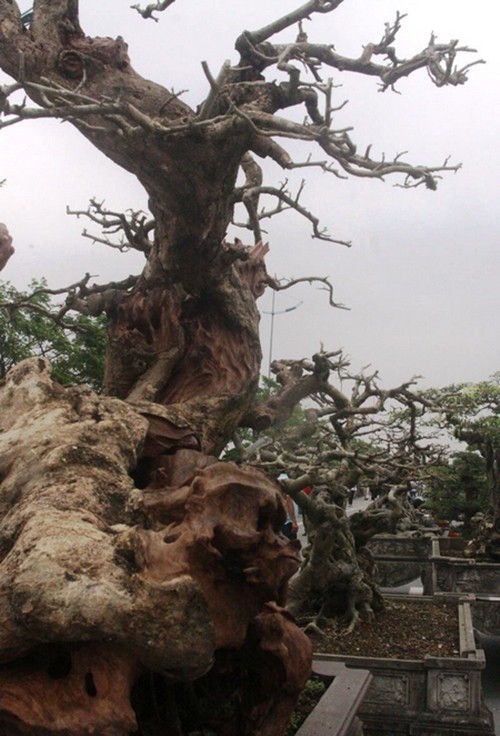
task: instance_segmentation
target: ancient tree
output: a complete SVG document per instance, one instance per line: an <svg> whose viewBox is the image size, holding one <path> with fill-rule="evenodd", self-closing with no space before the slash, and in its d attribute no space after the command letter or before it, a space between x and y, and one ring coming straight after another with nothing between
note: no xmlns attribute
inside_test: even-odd
<svg viewBox="0 0 500 736"><path fill-rule="evenodd" d="M280 288L266 273L260 232L264 195L308 218L316 237L328 238L309 209L283 188L265 185L257 158L270 158L284 169L316 166L333 177L398 175L402 185L435 188L438 175L457 166L416 167L399 156L377 160L358 149L346 129L336 130L332 87L322 69L372 75L386 91L420 69L438 86L463 84L469 66L456 66L457 53L469 49L431 37L427 46L412 58L402 58L394 47L402 16L387 24L379 42L364 44L358 58L343 57L334 47L309 41L307 20L334 12L343 0L312 0L259 30L243 32L236 41L237 58L216 73L204 66L209 93L193 110L177 94L135 73L123 39L88 38L79 23L78 0L35 0L32 15L23 18L15 0L0 0L0 68L13 80L0 89L0 128L40 116L66 120L110 159L136 176L148 193L151 217L112 215L90 206L88 216L113 220L129 245L145 254L143 272L120 283L96 284L88 275L72 286L53 317L62 322L70 310L107 317L107 351L103 391L63 386L52 378L49 363L40 357L18 364L3 380L0 391L0 730L6 734L189 734L206 730L222 734L281 734L310 668L310 644L286 611L287 582L299 566L298 550L279 534L285 513L281 486L259 469L220 462L218 457L238 426L264 421L252 412L260 365L257 300L267 286ZM237 204L245 206L253 245L227 241L226 235ZM285 148L287 138L315 148L318 154L295 161ZM4 266L12 252L11 238L3 225L0 231L0 265ZM146 18L167 9L174 0L137 8ZM300 107L306 120L300 124L281 112Z"/></svg>

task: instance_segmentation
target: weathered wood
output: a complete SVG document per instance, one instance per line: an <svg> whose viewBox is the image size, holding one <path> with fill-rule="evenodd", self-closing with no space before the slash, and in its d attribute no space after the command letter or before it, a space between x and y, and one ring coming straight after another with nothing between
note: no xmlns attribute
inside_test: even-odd
<svg viewBox="0 0 500 736"><path fill-rule="evenodd" d="M39 357L18 364L0 385L0 726L0 733L16 734L82 736L94 728L96 733L128 734L136 731L129 697L143 672L154 672L180 684L217 675L221 652L226 673L234 670L234 686L241 704L225 731L240 736L242 719L269 736L282 733L310 669L311 643L284 610L287 582L299 567L299 551L279 532L285 518L282 488L261 472L221 462L200 453L189 429L175 424L162 408L141 403L140 408L77 386L65 389L51 379L49 362ZM274 684L261 688L236 676L241 669L257 668L265 683L267 672ZM123 679L112 677L115 669L121 670ZM132 476L140 471L140 489Z"/></svg>
<svg viewBox="0 0 500 736"><path fill-rule="evenodd" d="M9 233L7 227L2 223L0 223L0 271L3 269L14 252L14 249L12 245L12 238Z"/></svg>

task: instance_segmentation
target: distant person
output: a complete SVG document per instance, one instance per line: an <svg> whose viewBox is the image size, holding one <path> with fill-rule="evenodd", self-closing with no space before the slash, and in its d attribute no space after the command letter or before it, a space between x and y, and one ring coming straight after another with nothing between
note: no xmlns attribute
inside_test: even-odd
<svg viewBox="0 0 500 736"><path fill-rule="evenodd" d="M297 540L298 524L295 512L295 507L293 501L288 495L285 500L287 515L285 522L282 527L282 532L288 539L293 540Z"/></svg>
<svg viewBox="0 0 500 736"><path fill-rule="evenodd" d="M287 495L285 490L285 506L287 514L286 518L281 530L286 537L291 540L297 540L298 524L295 509L295 505L291 497ZM278 476L278 481L282 481L288 479L288 474L283 473Z"/></svg>
<svg viewBox="0 0 500 736"><path fill-rule="evenodd" d="M409 482L408 491L408 496L413 505L416 499L417 499L418 493L417 485L415 481L411 481Z"/></svg>
<svg viewBox="0 0 500 736"><path fill-rule="evenodd" d="M302 534L302 536L307 536L307 517L303 509L300 509L301 513L304 530ZM313 487L311 486L307 486L302 489L303 493L308 496L308 497L312 495L313 491Z"/></svg>
<svg viewBox="0 0 500 736"><path fill-rule="evenodd" d="M357 493L357 485L353 485L349 490L348 495L348 505L352 507L353 501Z"/></svg>

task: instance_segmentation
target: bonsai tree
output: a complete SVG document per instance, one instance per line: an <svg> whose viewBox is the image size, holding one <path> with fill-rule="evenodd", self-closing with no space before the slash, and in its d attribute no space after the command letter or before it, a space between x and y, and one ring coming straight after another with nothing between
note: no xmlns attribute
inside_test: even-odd
<svg viewBox="0 0 500 736"><path fill-rule="evenodd" d="M315 237L328 238L311 212L282 187L265 186L257 158L270 158L285 170L315 166L336 177L347 175L377 178L396 174L403 185L435 188L437 176L458 166L415 166L399 157L378 160L358 151L347 130L336 130L330 82L324 80L322 68L372 76L387 90L412 73L424 71L437 86L463 84L469 65L457 68L458 42L440 44L433 36L420 54L403 59L394 47L403 16L387 25L379 42L365 44L358 58L343 57L333 46L311 42L304 21L334 12L343 0L311 0L255 31L244 31L236 41L237 58L215 74L204 64L208 94L194 110L175 93L135 72L123 38L88 38L80 25L77 0L35 0L32 13L23 17L16 0L0 0L0 68L13 80L0 89L0 127L40 117L67 120L100 151L138 178L149 196L150 217L131 213L114 218L128 245L144 254L143 272L122 281L97 285L88 274L71 286L54 316L60 322L72 310L86 316L106 315L107 344L102 394L85 387L63 387L52 379L49 362L40 356L14 366L0 387L0 724L9 735L170 733L281 734L310 668L311 646L285 609L288 581L298 568L299 552L279 532L285 516L283 489L260 469L217 460L238 426L249 425L260 369L257 300L266 287L280 288L266 273L260 223L265 195L310 220ZM227 233L237 204L245 206L252 245L227 241ZM317 148L318 156L296 159L286 148L287 139ZM6 225L0 228L0 266L5 266L14 249ZM148 18L173 4L168 0L136 9ZM115 217L90 204L89 217ZM299 117L280 113L299 109Z"/></svg>
<svg viewBox="0 0 500 736"><path fill-rule="evenodd" d="M415 388L416 378L388 390L381 386L377 372L353 373L342 351L315 354L312 361L275 361L272 366L278 389L270 396L256 402L249 423L253 426L270 426L269 430L243 441L236 435L235 442L241 460L276 473L285 471L290 477L280 482L304 513L308 539L303 566L290 585L288 609L301 619L311 617L316 621L341 614L351 630L361 615L369 620L384 604L375 581L375 564L366 545L375 534L406 532L420 529L421 525L408 496L409 482L429 477L433 467L443 462L443 448L434 442L434 433L423 423L434 404ZM349 490L357 485L369 486L377 497L367 509L347 516L346 507ZM298 416L296 402L308 399ZM318 629L315 623L307 629Z"/></svg>

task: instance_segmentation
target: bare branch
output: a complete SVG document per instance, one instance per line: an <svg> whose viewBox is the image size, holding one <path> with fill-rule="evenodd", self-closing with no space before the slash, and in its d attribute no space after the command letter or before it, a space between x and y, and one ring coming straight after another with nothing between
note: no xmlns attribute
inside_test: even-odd
<svg viewBox="0 0 500 736"><path fill-rule="evenodd" d="M308 84L297 87L296 79L277 99L277 107L305 103L313 124L296 123L259 108L259 105L244 103L244 96L237 105L231 100L232 90L241 91L239 84L230 84L231 67L226 62L217 80L213 80L206 68L211 84L211 92L195 120L169 123L157 117L153 118L129 102L118 100L98 100L82 93L79 88L69 89L53 84L25 83L26 89L37 92L45 108L29 108L24 104L10 104L8 96L19 89L19 85L3 89L2 104L3 119L0 123L1 128L26 119L53 117L73 121L97 132L95 118L104 118L116 126L120 135L132 135L140 131L168 137L180 135L190 137L196 132L217 141L246 125L253 134L252 147L259 155L270 157L285 168L317 167L336 176L342 176L329 160L319 161L293 162L289 155L274 139L280 137L316 142L332 161L336 161L341 171L359 177L382 178L388 174L401 173L404 177L403 186L410 187L423 183L429 188L436 188L437 173L450 170L455 172L459 166L417 167L401 161L399 154L391 160L374 160L367 154L359 155L349 135L349 129L333 130L325 125L319 112L314 90ZM336 64L339 60L330 58L333 53L330 47L316 46L304 42L282 47L277 63L287 66L287 58L316 59L320 62ZM442 47L432 42L432 53L427 49L424 64L429 64L435 78L440 75L440 83L451 83L453 73L439 65L467 47L458 48L456 43ZM220 108L222 89L227 96L229 90L229 106L226 113L212 117ZM392 65L390 78L379 68L371 71L392 84L395 80ZM315 84L317 88L329 99L331 87ZM327 101L326 118L331 119L332 114L331 103ZM260 88L250 85L251 101ZM372 45L370 56L378 52L382 44ZM357 66L371 64L363 59L356 62ZM395 67L398 71L407 62L402 62ZM321 237L317 228L314 236ZM395 31L391 31L387 36L391 38ZM424 63L419 57L418 64Z"/></svg>
<svg viewBox="0 0 500 736"><path fill-rule="evenodd" d="M152 3L146 6L143 10L139 4L132 5L131 8L136 10L142 17L146 19L150 18L157 22L159 20L153 14L157 12L161 12L167 9L171 5L176 1L174 0L158 0L158 2Z"/></svg>
<svg viewBox="0 0 500 736"><path fill-rule="evenodd" d="M308 18L314 13L328 13L334 10L342 4L343 0L310 0L306 4L275 21L259 30L242 34L236 43L237 50L240 51L239 44L243 42L239 40L246 36L252 39L252 43L259 44L266 40L277 33L289 27L299 23L303 20Z"/></svg>
<svg viewBox="0 0 500 736"><path fill-rule="evenodd" d="M380 483L389 483L404 491L404 482L419 475L424 465L442 460L442 447L436 447L431 441L433 436L420 421L426 412L435 408L427 397L412 390L415 378L389 390L378 387L378 372L351 374L348 361L341 351L327 354L323 351L315 355L312 362L304 360L274 361L272 369L280 388L277 393L263 402L249 419L255 420L254 428L267 427L266 442L261 448L257 447L249 461L262 467L270 465L283 468L293 478L300 478L305 474L313 484L327 484L331 492L337 492L344 496L347 489L361 477ZM287 425L283 423L297 402L302 400L309 389L308 397L314 401L316 408L304 408L302 422ZM279 432L273 431L269 423L280 422Z"/></svg>
<svg viewBox="0 0 500 736"><path fill-rule="evenodd" d="M243 186L236 189L233 195L234 202L242 202L246 207L249 217L248 223L242 224L234 222L235 226L244 227L253 230L256 242L262 239L262 232L259 224L263 219L267 219L287 210L294 210L311 223L313 227L313 238L350 247L350 242L332 238L324 228L320 228L319 219L299 202L304 186L303 180L294 198L286 188L287 181L279 188L262 185L262 173L259 167L248 153L240 163L247 176L246 180ZM262 209L258 211L261 194L271 196L278 200L277 206L271 210ZM302 164L290 164L287 168L292 168L304 166L322 166L324 162L306 162Z"/></svg>
<svg viewBox="0 0 500 736"><path fill-rule="evenodd" d="M294 59L301 61L309 69L315 69L315 78L319 80L318 67L323 64L342 71L349 71L377 77L381 80L383 90L393 87L398 80L408 76L419 69L427 69L432 81L438 86L463 84L467 78L467 72L471 66L485 61L478 60L459 68L454 65L458 53L476 53L476 50L465 46L458 46L458 42L453 40L446 44L436 44L436 38L432 35L428 46L421 52L408 59L399 59L392 44L401 27L401 22L405 16L398 13L393 24L386 24L385 33L379 43L369 43L364 46L361 55L355 59L339 55L331 45L311 44L304 40L285 45L261 44L267 39L286 26L282 24L283 19L255 33L245 32L238 40L236 46L242 57L241 63L247 65L252 63L261 70L266 67L275 65L284 70L295 75L293 84L297 90L299 83L298 70L290 65L290 61ZM386 56L389 63L381 64L372 62L373 56ZM296 12L300 14L304 7Z"/></svg>
<svg viewBox="0 0 500 736"><path fill-rule="evenodd" d="M208 96L201 106L198 115L198 120L206 120L211 117L213 117L214 107L223 85L227 82L231 69L230 61L226 60L221 69L216 79L213 78L206 62L202 62L202 67L210 85L210 92Z"/></svg>
<svg viewBox="0 0 500 736"><path fill-rule="evenodd" d="M333 296L334 287L330 282L328 277L317 277L309 276L290 280L285 283L277 282L273 282L272 288L277 291L285 290L294 286L299 283L307 283L311 284L315 283L319 283L323 284L322 289L329 293L329 305L336 308L347 310L349 310L349 308L342 304L334 301Z"/></svg>
<svg viewBox="0 0 500 736"><path fill-rule="evenodd" d="M0 301L0 309L4 309L9 315L18 310L26 310L39 313L51 319L66 329L75 329L73 322L69 322L64 319L68 312L75 311L87 316L97 316L111 307L116 300L117 295L130 290L135 286L139 277L135 276L130 276L119 282L110 282L103 285L93 284L89 286L89 282L94 277L87 273L84 277L71 285L54 289L44 286L34 289L30 294L22 296L12 301ZM64 303L59 305L55 304L53 309L48 309L35 302L36 298L42 294L50 296L59 296L66 295Z"/></svg>
<svg viewBox="0 0 500 736"><path fill-rule="evenodd" d="M104 202L98 202L94 197L90 202L89 207L85 211L71 210L68 206L66 210L67 214L74 215L78 218L85 217L97 224L103 229L104 237L91 234L85 229L82 234L94 242L98 242L119 250L125 252L131 248L147 255L151 250L152 242L149 238L149 233L153 230L155 225L154 220L148 219L145 213L141 211L128 210L124 213L109 210L104 207ZM121 233L120 241L116 242L109 239L108 235L112 235Z"/></svg>
<svg viewBox="0 0 500 736"><path fill-rule="evenodd" d="M416 166L400 160L401 154L397 154L392 160L375 160L366 155L359 155L346 130L339 132L329 130L324 126L302 125L278 116L258 111L249 114L254 124L260 128L260 135L271 135L317 142L322 149L332 158L336 160L342 169L351 175L358 177L383 179L387 175L397 173L404 175L406 181L415 180L425 184L426 188L436 189L436 174L445 171L457 171L461 165L449 165L446 161L443 166L430 167ZM337 173L324 162L311 163L307 165L318 165L326 172ZM294 168L293 163L286 168Z"/></svg>
<svg viewBox="0 0 500 736"><path fill-rule="evenodd" d="M62 316L71 310L77 311L84 315L92 316L96 316L112 308L116 303L120 295L131 290L136 285L139 280L139 276L130 275L125 279L119 282L112 282L102 285L93 285L89 286L82 280L81 287L79 283L63 290L58 290L58 294L64 291L68 293L65 303L57 315Z"/></svg>

